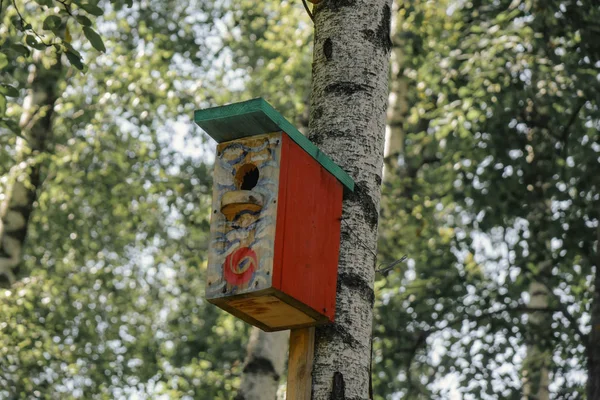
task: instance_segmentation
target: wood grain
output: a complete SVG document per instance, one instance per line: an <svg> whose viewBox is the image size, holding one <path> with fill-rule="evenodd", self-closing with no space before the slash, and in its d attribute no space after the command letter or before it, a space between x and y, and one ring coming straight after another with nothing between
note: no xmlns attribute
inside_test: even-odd
<svg viewBox="0 0 600 400"><path fill-rule="evenodd" d="M290 333L290 339L288 369L287 394L287 400L311 400L311 394L312 374L314 355L315 327L292 329Z"/></svg>
<svg viewBox="0 0 600 400"><path fill-rule="evenodd" d="M272 286L271 282L277 212L277 203L281 139L282 133L271 133L219 144L215 161L211 223L210 232L210 244L208 254L206 299L233 296L248 292L261 290ZM256 253L258 265L249 281L241 286L226 281L225 268L229 267L226 262L227 258L244 248L252 249ZM238 171L250 164L259 170L259 178L252 190L240 190L235 180Z"/></svg>
<svg viewBox="0 0 600 400"><path fill-rule="evenodd" d="M291 325L303 325L314 324L315 320L307 315L303 312L289 305L273 295L269 296L263 296L246 299L238 299L229 301L228 305L259 321L270 328L280 330Z"/></svg>
<svg viewBox="0 0 600 400"><path fill-rule="evenodd" d="M285 221L281 221L282 215L278 214L278 224L275 237L276 242L274 262L281 267L281 280L273 280L273 286L289 296L307 305L333 322L335 313L338 256L340 244L340 230L342 210L342 185L319 164L315 162L306 152L287 137L283 135L282 159L288 171L284 179L280 177L280 193L278 201L285 204Z"/></svg>

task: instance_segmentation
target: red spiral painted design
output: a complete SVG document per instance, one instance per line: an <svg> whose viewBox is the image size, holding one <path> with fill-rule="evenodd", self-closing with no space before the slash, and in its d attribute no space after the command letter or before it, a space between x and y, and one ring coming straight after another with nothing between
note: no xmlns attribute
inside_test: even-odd
<svg viewBox="0 0 600 400"><path fill-rule="evenodd" d="M223 265L224 271L224 280L231 285L238 286L247 283L251 278L253 273L258 267L258 261L256 253L250 247L242 247L237 249L227 256ZM240 264L245 260L249 260L244 267L240 268Z"/></svg>

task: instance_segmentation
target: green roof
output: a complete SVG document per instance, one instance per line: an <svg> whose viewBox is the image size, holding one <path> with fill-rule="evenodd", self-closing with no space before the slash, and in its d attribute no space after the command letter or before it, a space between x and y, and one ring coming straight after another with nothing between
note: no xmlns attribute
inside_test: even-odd
<svg viewBox="0 0 600 400"><path fill-rule="evenodd" d="M196 111L194 117L195 122L214 139L219 143L256 135L280 131L284 132L295 142L341 182L347 190L354 191L354 182L352 178L326 155L322 152L266 101L260 97L248 101Z"/></svg>

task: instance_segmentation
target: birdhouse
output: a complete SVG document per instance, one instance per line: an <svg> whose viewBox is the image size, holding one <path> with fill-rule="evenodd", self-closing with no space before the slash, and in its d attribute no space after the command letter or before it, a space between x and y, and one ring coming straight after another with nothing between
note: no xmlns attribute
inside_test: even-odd
<svg viewBox="0 0 600 400"><path fill-rule="evenodd" d="M213 191L206 289L207 300L245 321L266 331L274 331L316 325L334 320L343 190L353 191L354 181L264 100L260 98L240 103L196 111L195 122L218 142L214 170Z"/></svg>

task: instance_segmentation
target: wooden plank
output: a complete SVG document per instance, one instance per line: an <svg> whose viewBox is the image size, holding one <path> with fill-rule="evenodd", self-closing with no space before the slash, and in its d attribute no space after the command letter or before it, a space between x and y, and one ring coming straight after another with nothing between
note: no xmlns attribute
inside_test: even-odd
<svg viewBox="0 0 600 400"><path fill-rule="evenodd" d="M206 290L205 295L207 299L226 297L264 289L272 286L273 253L277 216L277 206L276 202L278 193L279 167L281 160L281 144L283 133L274 133L218 144L218 153L215 160L213 194L208 257ZM251 191L240 190L240 182L236 182L237 172L246 168L250 164L258 170L258 179ZM256 204L248 202L232 206L231 201L244 197L255 197L255 202L262 205L259 210Z"/></svg>
<svg viewBox="0 0 600 400"><path fill-rule="evenodd" d="M219 143L256 135L280 131L284 131L287 135L342 183L347 191L354 191L354 180L316 146L302 134L267 102L262 97L247 101L218 107L195 111L194 118L197 124Z"/></svg>
<svg viewBox="0 0 600 400"><path fill-rule="evenodd" d="M272 287L279 289L281 288L281 280L283 269L284 234L285 230L285 221L287 198L287 178L289 174L290 166L288 155L289 153L289 146L291 142L286 135L282 135L280 171L277 204L277 212L273 264L273 268Z"/></svg>
<svg viewBox="0 0 600 400"><path fill-rule="evenodd" d="M325 316L333 323L335 312L337 272L340 242L340 230L342 211L342 185L289 138L284 136L282 155L290 165L285 181L280 181L280 192L285 189L287 193L285 200L285 215L278 214L278 224L285 218L282 232L279 224L275 233L276 249L279 243L283 243L283 250L275 256L274 262L281 263L282 269L281 285L277 287L278 281L273 280L273 286L289 296L301 302Z"/></svg>
<svg viewBox="0 0 600 400"><path fill-rule="evenodd" d="M287 400L311 400L311 394L312 374L314 355L315 327L292 329L290 333L287 390Z"/></svg>
<svg viewBox="0 0 600 400"><path fill-rule="evenodd" d="M289 305L275 296L259 296L249 299L241 299L239 300L233 299L228 302L229 306L236 309L267 326L271 329L277 330L281 330L285 327L296 324L303 325L316 324L315 320L301 311Z"/></svg>
<svg viewBox="0 0 600 400"><path fill-rule="evenodd" d="M328 318L315 310L296 300L278 290L271 288L258 291L243 293L235 296L206 299L211 303L242 320L267 332L294 329L325 324L331 322ZM262 298L262 297L277 298L283 303L290 306L291 315L287 325L276 324L276 326L270 326L255 317L259 317L256 315L249 315L243 307L239 308L236 306L246 301L250 301ZM297 316L306 321L299 324Z"/></svg>

